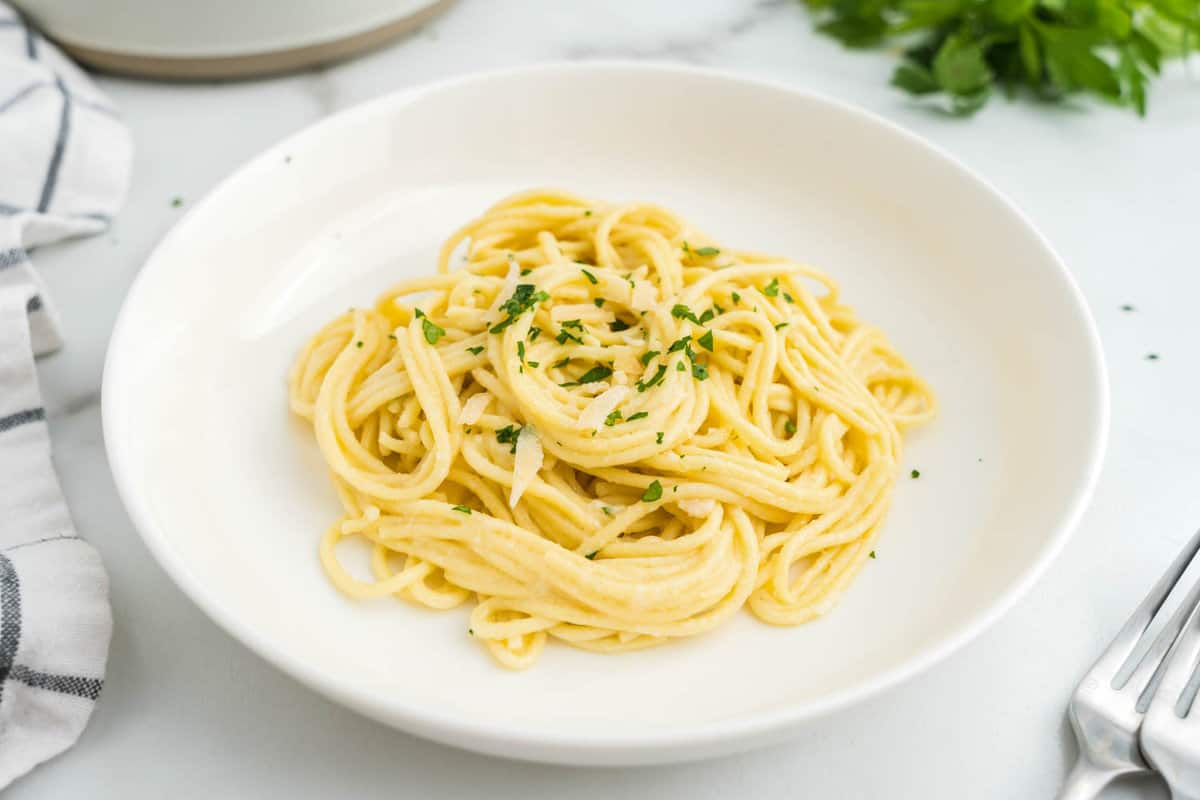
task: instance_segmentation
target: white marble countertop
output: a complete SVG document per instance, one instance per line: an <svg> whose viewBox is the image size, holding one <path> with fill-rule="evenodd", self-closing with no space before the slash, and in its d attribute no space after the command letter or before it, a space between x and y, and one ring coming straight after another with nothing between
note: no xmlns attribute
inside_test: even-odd
<svg viewBox="0 0 1200 800"><path fill-rule="evenodd" d="M445 16L401 42L352 63L269 81L187 86L100 79L133 128L138 150L130 201L109 234L35 253L65 320L67 348L40 363L58 470L81 532L99 547L110 571L116 626L106 688L89 727L75 748L16 783L6 797L49 798L489 796L643 797L1050 798L1075 750L1062 713L1073 684L1200 519L1200 417L1197 413L1200 273L1196 234L1200 227L1200 82L1177 70L1153 88L1149 120L1087 101L1067 109L997 101L971 122L922 111L886 84L890 66L887 54L855 55L814 34L803 9L792 0L570 3L553 0L463 0ZM172 585L142 545L117 498L104 454L98 405L102 360L125 290L155 243L181 213L170 200L192 201L265 146L338 109L401 87L454 74L545 60L606 57L684 61L778 80L857 103L937 142L1011 196L1053 242L1079 280L1102 332L1113 392L1113 428L1107 461L1094 502L1064 554L1010 614L967 648L900 689L804 729L796 740L746 755L686 766L621 770L573 769L509 763L441 747L386 729L311 693L257 658L208 620ZM1166 797L1153 781L1111 789L1106 798Z"/></svg>

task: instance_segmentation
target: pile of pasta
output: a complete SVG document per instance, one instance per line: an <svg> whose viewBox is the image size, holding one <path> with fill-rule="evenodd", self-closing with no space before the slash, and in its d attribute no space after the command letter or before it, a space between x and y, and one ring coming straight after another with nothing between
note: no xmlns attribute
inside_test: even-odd
<svg viewBox="0 0 1200 800"><path fill-rule="evenodd" d="M454 233L441 249L437 274L402 281L384 293L372 309L353 308L321 329L301 352L290 375L290 407L309 422L344 507L319 544L321 562L336 587L353 598L393 596L438 610L474 601L468 631L503 666L522 669L536 661L549 637L589 651L621 652L704 634L745 606L767 624L797 625L829 611L872 553L897 479L902 431L931 419L936 407L932 391L877 329L860 321L824 272L786 259L724 247L664 208L646 203L612 204L553 190L535 190L508 197ZM356 575L339 561L338 543L349 537L370 543L372 580Z"/></svg>

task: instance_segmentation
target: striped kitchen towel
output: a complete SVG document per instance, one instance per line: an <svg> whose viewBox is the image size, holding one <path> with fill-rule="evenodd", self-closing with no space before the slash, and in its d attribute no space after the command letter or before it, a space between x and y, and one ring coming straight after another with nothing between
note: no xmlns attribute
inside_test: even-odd
<svg viewBox="0 0 1200 800"><path fill-rule="evenodd" d="M53 305L30 261L29 251L40 245L104 230L124 199L132 157L130 135L110 105L86 76L0 0L0 788L73 744L86 724L102 685L112 627L106 574L97 552L77 535L53 469L45 414L38 389L34 357L58 349L61 340Z"/></svg>

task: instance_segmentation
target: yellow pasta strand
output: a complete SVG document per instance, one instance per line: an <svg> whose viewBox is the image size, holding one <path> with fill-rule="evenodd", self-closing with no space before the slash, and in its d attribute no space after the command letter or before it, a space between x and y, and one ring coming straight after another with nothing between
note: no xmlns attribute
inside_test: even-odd
<svg viewBox="0 0 1200 800"><path fill-rule="evenodd" d="M391 595L431 608L449 608L475 597L469 630L501 665L518 669L535 663L549 637L594 652L621 652L706 633L745 605L764 622L794 626L829 611L868 557L886 514L898 469L902 431L931 419L937 405L930 389L876 329L857 320L828 275L785 259L722 247L665 209L645 203L614 205L553 190L534 190L504 200L453 234L441 250L437 275L402 282L384 293L373 309L355 309L330 322L303 349L290 374L290 408L311 423L345 510L320 541L320 561L335 586L354 599ZM336 545L347 537L370 542L372 582L353 577L338 560Z"/></svg>

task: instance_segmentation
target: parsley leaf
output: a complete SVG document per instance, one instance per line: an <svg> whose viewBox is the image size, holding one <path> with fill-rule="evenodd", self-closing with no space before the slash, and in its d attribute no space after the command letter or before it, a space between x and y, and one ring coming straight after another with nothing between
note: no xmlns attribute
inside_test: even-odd
<svg viewBox="0 0 1200 800"><path fill-rule="evenodd" d="M613 321L609 326L612 332L620 332L628 329L632 327L630 324L618 318Z"/></svg>
<svg viewBox="0 0 1200 800"><path fill-rule="evenodd" d="M643 354L640 358L640 360L643 366L648 366L649 361L660 354L660 351L654 350L650 350Z"/></svg>
<svg viewBox="0 0 1200 800"><path fill-rule="evenodd" d="M531 309L537 303L548 299L549 295L543 291L536 291L536 287L531 284L520 284L515 287L513 295L499 307L508 314L507 318L490 328L489 332L493 334L501 333L514 322L523 313Z"/></svg>
<svg viewBox="0 0 1200 800"><path fill-rule="evenodd" d="M434 345L446 332L444 329L433 323L427 318L422 318L422 325L424 337L429 344Z"/></svg>
<svg viewBox="0 0 1200 800"><path fill-rule="evenodd" d="M735 291L731 292L731 296L732 302L736 305L740 303L741 298L740 294Z"/></svg>
<svg viewBox="0 0 1200 800"><path fill-rule="evenodd" d="M452 510L469 515L473 512L469 507L462 505L456 505L452 507Z"/></svg>
<svg viewBox="0 0 1200 800"><path fill-rule="evenodd" d="M771 282L763 289L764 294L769 297L776 297L779 293L779 283L778 278L773 278Z"/></svg>
<svg viewBox="0 0 1200 800"><path fill-rule="evenodd" d="M714 350L714 338L712 330L708 330L702 336L697 339L698 344L705 349L711 352Z"/></svg>
<svg viewBox="0 0 1200 800"><path fill-rule="evenodd" d="M601 308L605 303L605 298L601 297L597 297L592 300L594 304L597 308Z"/></svg>
<svg viewBox="0 0 1200 800"><path fill-rule="evenodd" d="M656 432L656 443L662 445L664 437L664 432Z"/></svg>
<svg viewBox="0 0 1200 800"><path fill-rule="evenodd" d="M560 386L567 387L587 384L604 380L612 375L612 368L602 365L597 365L583 374L578 380L561 384Z"/></svg>
<svg viewBox="0 0 1200 800"><path fill-rule="evenodd" d="M697 255L702 256L713 256L719 254L720 250L716 247L706 246L692 251Z"/></svg>
<svg viewBox="0 0 1200 800"><path fill-rule="evenodd" d="M663 488L659 480L656 479L650 483L642 495L641 500L645 502L654 502L660 499L663 493Z"/></svg>
<svg viewBox="0 0 1200 800"><path fill-rule="evenodd" d="M616 423L622 419L622 412L619 410L613 410L605 419L604 424L609 427L613 427Z"/></svg>
<svg viewBox="0 0 1200 800"><path fill-rule="evenodd" d="M699 364L693 364L692 369L692 374L695 379L701 381L708 379L709 374L706 366Z"/></svg>
<svg viewBox="0 0 1200 800"><path fill-rule="evenodd" d="M598 280L594 274L589 271L585 269L581 269L582 274L587 278L590 283L594 285L598 284Z"/></svg>
<svg viewBox="0 0 1200 800"><path fill-rule="evenodd" d="M704 324L710 321L714 318L715 314L715 310L712 308L708 308L699 318L699 323Z"/></svg>
<svg viewBox="0 0 1200 800"><path fill-rule="evenodd" d="M648 417L649 413L645 411L641 411L634 414L629 417L626 421L630 422Z"/></svg>
<svg viewBox="0 0 1200 800"><path fill-rule="evenodd" d="M566 357L551 365L555 368L561 368L567 365L571 361L571 357Z"/></svg>
<svg viewBox="0 0 1200 800"><path fill-rule="evenodd" d="M514 426L510 424L495 431L497 442L501 444L512 444L510 453L515 453L517 441L522 428Z"/></svg>
<svg viewBox="0 0 1200 800"><path fill-rule="evenodd" d="M687 347L690 341L690 336L684 336L672 343L667 351L670 353L675 353Z"/></svg>
<svg viewBox="0 0 1200 800"><path fill-rule="evenodd" d="M467 347L468 352L474 355L478 355L483 352L485 348L482 346L477 346L473 347Z"/></svg>
<svg viewBox="0 0 1200 800"><path fill-rule="evenodd" d="M655 373L649 380L645 381L639 380L636 384L637 392L643 392L662 382L666 373L666 366L660 364Z"/></svg>
<svg viewBox="0 0 1200 800"><path fill-rule="evenodd" d="M675 304L671 311L671 315L678 319L685 319L700 325L700 321L691 309L685 305L679 304Z"/></svg>
<svg viewBox="0 0 1200 800"><path fill-rule="evenodd" d="M795 422L790 419L786 421L784 426L785 430L788 434L792 434L796 433L797 429Z"/></svg>

